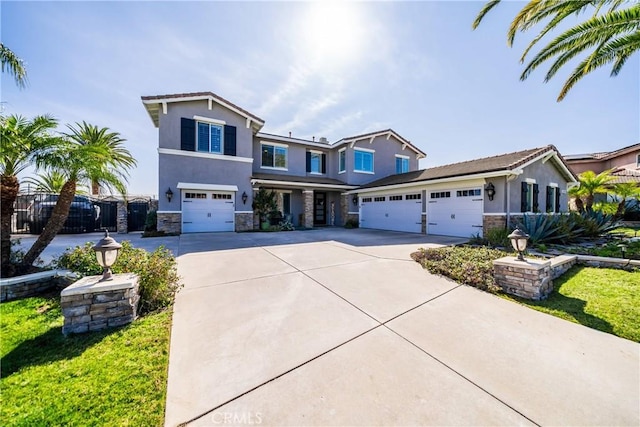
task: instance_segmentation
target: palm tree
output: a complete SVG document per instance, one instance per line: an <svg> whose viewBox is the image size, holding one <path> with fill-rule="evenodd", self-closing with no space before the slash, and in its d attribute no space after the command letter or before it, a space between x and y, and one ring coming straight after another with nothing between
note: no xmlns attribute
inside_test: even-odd
<svg viewBox="0 0 640 427"><path fill-rule="evenodd" d="M30 120L18 115L12 115L7 117L0 116L0 216L1 238L0 236L2 275L8 274L11 267L9 263L11 248L10 236L11 228L11 220L14 210L14 206L20 187L17 175L36 161L42 164L47 163L43 153L58 143L59 139L50 134L57 126L57 120L47 115L37 116Z"/></svg>
<svg viewBox="0 0 640 427"><path fill-rule="evenodd" d="M0 43L0 55L1 67L3 74L7 70L10 75L13 75L17 86L21 88L25 88L27 81L27 72L23 60L18 57L2 43Z"/></svg>
<svg viewBox="0 0 640 427"><path fill-rule="evenodd" d="M640 188L637 183L633 182L629 182L625 183L619 183L613 185L613 193L621 198L618 204L616 214L617 217L622 217L625 212L626 203L627 199L640 197Z"/></svg>
<svg viewBox="0 0 640 427"><path fill-rule="evenodd" d="M610 171L606 171L596 174L592 171L586 171L578 175L578 177L580 184L580 190L585 198L585 207L586 211L591 212L592 210L595 194L606 194L608 190L607 185L615 178L611 176Z"/></svg>
<svg viewBox="0 0 640 427"><path fill-rule="evenodd" d="M618 10L621 5L629 3L623 0L531 0L522 9L513 20L507 33L507 43L511 47L517 32L524 32L543 21L549 20L540 32L529 44L520 58L520 62L524 63L526 57L532 48L548 33L554 30L564 19L593 9L593 15L583 23L570 28L549 42L528 64L519 78L524 81L539 65L552 58L556 58L545 77L545 82L549 81L563 65L576 56L584 52L591 52L576 67L563 86L557 100L561 101L575 84L587 74L605 65L612 63L611 76L616 76L630 56L640 48L640 4L632 3L628 9ZM501 0L492 0L485 4L471 26L476 29L486 14L498 4Z"/></svg>
<svg viewBox="0 0 640 427"><path fill-rule="evenodd" d="M26 184L36 192L51 194L59 194L61 191L63 186L66 181L66 178L64 174L56 170L49 170L40 174L36 177L30 177L23 179L21 183L22 185ZM80 188L75 194L86 194L88 193Z"/></svg>
<svg viewBox="0 0 640 427"><path fill-rule="evenodd" d="M574 199L575 205L579 213L583 213L584 211L584 203L582 199L584 195L584 191L579 187L581 186L572 186L568 191L568 195Z"/></svg>
<svg viewBox="0 0 640 427"><path fill-rule="evenodd" d="M68 126L71 132L65 135L64 143L48 152L47 164L51 170L55 170L63 174L66 179L50 218L38 239L29 250L23 260L23 265L31 265L48 245L62 228L67 218L78 184L96 182L110 189L114 189L124 195L126 191L125 185L128 175L128 170L136 165L136 161L122 144L126 141L117 133L112 132L107 128L100 128L82 121L82 124L76 123L76 127Z"/></svg>

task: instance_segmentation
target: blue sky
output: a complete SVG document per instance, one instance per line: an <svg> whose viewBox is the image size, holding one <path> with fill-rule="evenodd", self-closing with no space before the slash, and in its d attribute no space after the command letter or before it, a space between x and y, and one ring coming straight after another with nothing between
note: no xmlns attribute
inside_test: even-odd
<svg viewBox="0 0 640 427"><path fill-rule="evenodd" d="M344 137L390 127L428 153L420 167L430 167L554 143L563 154L613 150L639 142L640 126L639 54L632 57L617 78L609 78L606 68L581 80L562 103L555 100L569 69L563 70L548 84L542 82L546 67L537 71L525 82L518 81L522 66L518 61L523 48L534 34L519 35L513 49L506 46L506 28L524 2L503 3L488 16L478 30L471 31L471 23L484 2L323 2L1 2L1 41L26 61L30 86L20 91L7 74L2 74L2 114L19 114L29 117L49 112L63 125L84 120L120 132L138 163L129 181L130 193L157 195L157 133L140 100L140 96L210 90L266 120L263 131L305 138L326 136L332 142Z"/></svg>

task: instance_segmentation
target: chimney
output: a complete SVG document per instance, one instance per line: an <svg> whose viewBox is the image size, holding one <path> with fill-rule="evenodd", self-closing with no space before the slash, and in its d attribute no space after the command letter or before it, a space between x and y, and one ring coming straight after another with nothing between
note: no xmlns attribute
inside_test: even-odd
<svg viewBox="0 0 640 427"><path fill-rule="evenodd" d="M328 141L326 137L320 137L319 142L321 143L328 144Z"/></svg>

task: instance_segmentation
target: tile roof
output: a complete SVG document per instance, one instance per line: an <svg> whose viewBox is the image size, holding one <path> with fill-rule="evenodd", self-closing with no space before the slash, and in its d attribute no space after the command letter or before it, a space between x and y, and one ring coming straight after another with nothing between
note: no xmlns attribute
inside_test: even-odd
<svg viewBox="0 0 640 427"><path fill-rule="evenodd" d="M515 169L536 158L548 152L555 151L563 163L564 161L553 144L548 146L536 148L489 157L440 166L417 171L394 175L372 182L361 187L362 188L369 188L418 182L468 175L478 174L497 171L506 171Z"/></svg>
<svg viewBox="0 0 640 427"><path fill-rule="evenodd" d="M242 108L220 96L212 92L209 91L205 92L197 92L174 94L157 95L149 96L141 96L142 101L167 100L174 99L178 101L182 98L192 98L203 97L201 98L211 97L236 109L255 120L264 124L264 120Z"/></svg>
<svg viewBox="0 0 640 427"><path fill-rule="evenodd" d="M629 152L636 150L640 150L640 143L638 143L609 152L600 152L568 155L564 158L570 162L572 161L585 160L605 160L610 159Z"/></svg>
<svg viewBox="0 0 640 427"><path fill-rule="evenodd" d="M285 181L295 183L323 184L332 185L348 186L349 184L337 179L322 177L301 176L297 176L278 174L267 174L255 173L252 175L252 179L264 180L279 181ZM357 186L351 186L355 188Z"/></svg>
<svg viewBox="0 0 640 427"><path fill-rule="evenodd" d="M620 168L620 169L615 170L610 174L615 178L609 184L614 184L631 182L640 183L640 171L636 171L627 169Z"/></svg>

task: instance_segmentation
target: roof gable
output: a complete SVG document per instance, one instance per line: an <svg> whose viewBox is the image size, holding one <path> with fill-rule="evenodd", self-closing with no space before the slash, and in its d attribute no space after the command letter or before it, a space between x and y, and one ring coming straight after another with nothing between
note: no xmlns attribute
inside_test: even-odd
<svg viewBox="0 0 640 427"><path fill-rule="evenodd" d="M211 103L214 102L238 114L247 119L247 128L250 125L257 131L264 126L264 120L255 115L223 98L212 92L194 92L190 93L172 94L148 96L142 96L141 99L155 126L159 127L159 119L160 111L166 112L166 105L169 103L206 100L209 102L209 109L211 109Z"/></svg>

